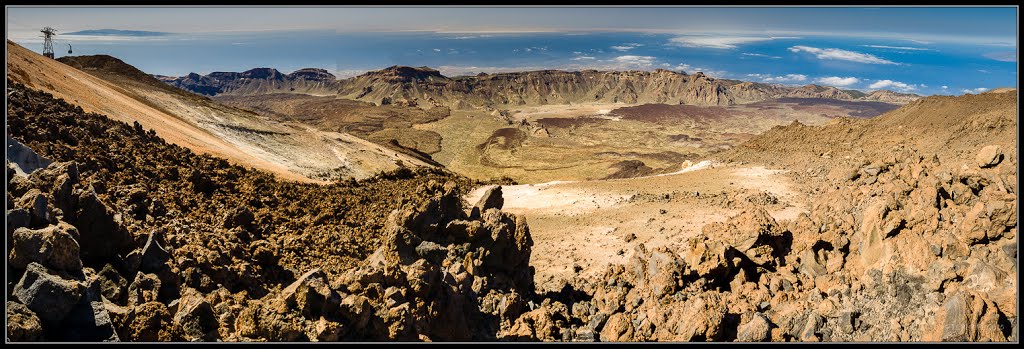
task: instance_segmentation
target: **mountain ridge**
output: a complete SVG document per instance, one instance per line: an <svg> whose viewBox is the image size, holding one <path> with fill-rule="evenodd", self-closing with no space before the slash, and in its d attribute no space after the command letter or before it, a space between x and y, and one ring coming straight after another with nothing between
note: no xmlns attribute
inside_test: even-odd
<svg viewBox="0 0 1024 349"><path fill-rule="evenodd" d="M429 106L444 106L454 109L486 109L522 105L571 104L592 102L641 104L648 103L690 104L704 106L719 106L749 103L784 97L879 101L904 104L922 96L880 90L869 93L813 84L793 87L710 77L700 72L691 74L663 69L650 71L542 70L501 73L481 73L476 75L447 77L434 68L401 66L397 65L348 78L338 79L324 69L305 68L286 75L272 68L258 68L240 72L214 72L206 75L190 74L179 78L159 76L161 80L171 85L204 95L251 95L277 93L301 93L317 95L331 95L381 104L396 103ZM310 79L309 71L319 72Z"/></svg>

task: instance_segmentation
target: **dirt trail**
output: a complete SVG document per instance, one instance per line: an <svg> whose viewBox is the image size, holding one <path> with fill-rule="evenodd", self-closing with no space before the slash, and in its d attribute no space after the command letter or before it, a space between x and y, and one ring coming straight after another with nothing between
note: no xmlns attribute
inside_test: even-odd
<svg viewBox="0 0 1024 349"><path fill-rule="evenodd" d="M531 263L537 270L536 280L539 289L556 290L565 282L577 277L597 277L607 265L624 263L635 247L641 243L650 248L662 246L675 247L689 239L698 236L704 224L723 221L739 212L748 198L773 197L778 200L769 211L776 219L793 219L806 210L808 204L783 171L756 166L742 166L703 162L675 174L626 179L515 185L502 187L505 211L525 215L536 245ZM465 197L468 202L475 203L491 185L475 189ZM762 191L769 195L757 196Z"/></svg>

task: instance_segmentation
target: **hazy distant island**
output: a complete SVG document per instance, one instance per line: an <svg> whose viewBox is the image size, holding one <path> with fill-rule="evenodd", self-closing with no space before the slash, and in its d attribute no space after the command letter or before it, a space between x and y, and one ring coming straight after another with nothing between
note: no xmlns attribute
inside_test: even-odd
<svg viewBox="0 0 1024 349"><path fill-rule="evenodd" d="M160 36L164 36L174 34L167 32L131 30L104 29L93 29L89 30L84 30L67 33L63 35L97 36L128 36L137 37Z"/></svg>

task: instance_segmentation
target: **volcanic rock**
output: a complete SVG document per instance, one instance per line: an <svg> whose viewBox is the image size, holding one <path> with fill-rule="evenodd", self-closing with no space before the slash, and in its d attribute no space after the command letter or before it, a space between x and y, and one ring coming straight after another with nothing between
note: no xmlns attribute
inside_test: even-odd
<svg viewBox="0 0 1024 349"><path fill-rule="evenodd" d="M43 327L37 315L24 305L13 301L6 302L6 312L7 332L6 337L9 341L16 342L20 342L39 341L43 340Z"/></svg>
<svg viewBox="0 0 1024 349"><path fill-rule="evenodd" d="M173 315L172 322L175 327L179 329L184 340L189 341L212 341L216 339L218 335L217 330L219 325L216 313L208 301L199 292L192 289L187 289L178 301L177 310Z"/></svg>
<svg viewBox="0 0 1024 349"><path fill-rule="evenodd" d="M495 208L500 210L503 206L504 200L502 196L502 191L501 186L494 186L486 191L474 207L482 213L491 208Z"/></svg>
<svg viewBox="0 0 1024 349"><path fill-rule="evenodd" d="M976 158L976 162L979 167L984 168L995 166L1002 161L1003 156L1001 148L997 145L988 145L981 149L978 153Z"/></svg>
<svg viewBox="0 0 1024 349"><path fill-rule="evenodd" d="M44 323L57 323L69 313L82 296L86 288L82 281L72 279L68 276L49 270L39 263L31 262L27 267L23 276L14 288L13 295L29 309L33 311Z"/></svg>
<svg viewBox="0 0 1024 349"><path fill-rule="evenodd" d="M770 337L770 320L763 313L754 313L750 320L740 325L737 331L737 341L746 342L760 342L768 340Z"/></svg>
<svg viewBox="0 0 1024 349"><path fill-rule="evenodd" d="M79 234L74 227L62 221L56 225L51 225L41 229L34 230L26 228L19 228L13 233L12 250L9 259L10 266L20 269L25 268L29 263L36 262L50 268L69 271L82 270L82 262L79 255L80 248L76 239Z"/></svg>

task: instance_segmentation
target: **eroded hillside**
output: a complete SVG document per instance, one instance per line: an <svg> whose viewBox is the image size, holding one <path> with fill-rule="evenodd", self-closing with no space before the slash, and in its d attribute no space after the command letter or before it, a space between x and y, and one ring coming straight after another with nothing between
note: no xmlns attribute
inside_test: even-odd
<svg viewBox="0 0 1024 349"><path fill-rule="evenodd" d="M337 98L329 96L316 96L299 94L243 95L221 95L213 97L215 101L230 106L253 111L278 120L285 120L310 125L320 130L352 134L384 146L388 146L398 151L410 152L414 156L419 156L430 162L429 155L440 151L441 135L435 132L416 129L414 125L437 121L449 116L449 110L445 108L420 109L415 107L394 105L378 106L371 103Z"/></svg>
<svg viewBox="0 0 1024 349"><path fill-rule="evenodd" d="M137 121L145 127L154 129L159 136L200 153L206 153L225 158L232 162L269 171L291 180L321 182L344 178L367 178L378 172L405 166L432 166L426 162L345 133L322 131L303 124L276 121L253 113L225 106L167 85L110 56L66 57L61 60L83 70L46 58L8 41L8 79L42 90L82 107L85 111L102 113L118 120L128 122Z"/></svg>

